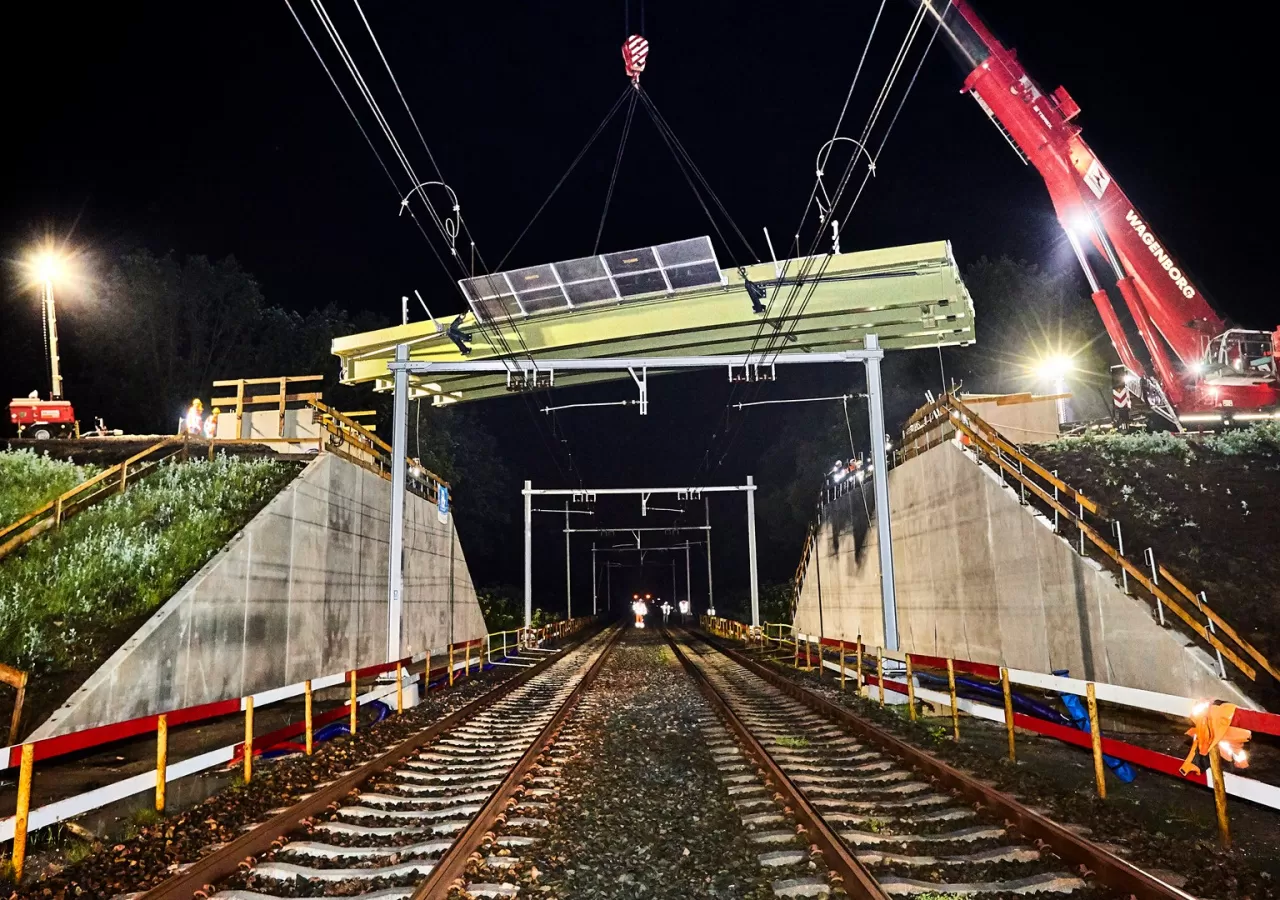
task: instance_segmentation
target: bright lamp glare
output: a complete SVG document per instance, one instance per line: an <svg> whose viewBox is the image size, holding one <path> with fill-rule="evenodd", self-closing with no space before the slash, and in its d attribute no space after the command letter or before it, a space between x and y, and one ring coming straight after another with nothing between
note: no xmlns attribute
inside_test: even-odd
<svg viewBox="0 0 1280 900"><path fill-rule="evenodd" d="M49 281L56 280L61 273L61 260L53 253L45 252L36 257L34 264L34 269L37 275L43 280Z"/></svg>
<svg viewBox="0 0 1280 900"><path fill-rule="evenodd" d="M1074 369L1073 362L1070 357L1058 355L1042 360L1037 366L1037 374L1042 378L1055 380L1063 378Z"/></svg>
<svg viewBox="0 0 1280 900"><path fill-rule="evenodd" d="M65 283L75 280L79 275L77 269L75 257L59 249L52 240L46 240L28 250L20 265L25 277L32 285L39 286L56 283Z"/></svg>

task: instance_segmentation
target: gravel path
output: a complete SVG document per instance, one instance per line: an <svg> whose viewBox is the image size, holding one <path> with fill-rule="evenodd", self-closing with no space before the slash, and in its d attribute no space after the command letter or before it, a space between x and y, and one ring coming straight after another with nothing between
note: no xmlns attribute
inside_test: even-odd
<svg viewBox="0 0 1280 900"><path fill-rule="evenodd" d="M753 844L723 781L721 768L708 746L708 729L716 726L709 706L656 631L629 631L604 667L595 686L565 730L574 740L561 765L558 798L547 814L549 825L539 842L524 853L519 867L525 875L534 867L539 873L534 895L549 898L618 898L652 900L683 898L773 898L772 884L778 874L764 870L756 860L763 848Z"/></svg>

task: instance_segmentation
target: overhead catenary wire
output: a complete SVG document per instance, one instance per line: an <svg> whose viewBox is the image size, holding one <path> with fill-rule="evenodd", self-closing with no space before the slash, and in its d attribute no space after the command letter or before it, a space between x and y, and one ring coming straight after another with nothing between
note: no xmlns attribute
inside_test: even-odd
<svg viewBox="0 0 1280 900"><path fill-rule="evenodd" d="M421 144L439 180L444 183L444 177L380 44L358 0L352 0L409 117ZM442 222L431 203L423 195L422 200L432 218L450 243L452 253L465 274L474 275L474 271L469 272L457 256L455 247L456 229L450 234L447 222ZM459 207L455 205L454 212L470 244L473 258L478 257L484 270L487 266L463 217ZM564 478L564 470L560 468L554 448L541 434L541 427L533 413L532 403L526 395L523 399L529 413L560 473ZM495 344L500 346L505 360L514 354L502 331L502 326L495 323L492 330ZM517 323L513 320L509 324L525 356L536 366L533 356L520 331ZM575 470L572 451L566 438L559 441L565 449L570 473ZM486 332L485 324L477 320L482 333ZM514 371L513 365L507 365L508 371Z"/></svg>
<svg viewBox="0 0 1280 900"><path fill-rule="evenodd" d="M386 163L345 94L306 28L297 14L289 0L284 0L285 4L342 101L391 184L398 199L403 196L397 182ZM416 226L446 274L450 278L449 268L414 212L409 210L410 217Z"/></svg>
<svg viewBox="0 0 1280 900"><path fill-rule="evenodd" d="M815 266L813 254L823 237L821 226L815 233L808 253L800 260L800 271L784 302L781 311L774 315L775 303L783 289L790 260L784 265L783 276L777 279L764 316L757 329L748 357L756 353L768 320L773 319L782 327L790 318L791 324L786 330L778 326L770 336L762 354L774 351L774 360L798 328L799 322L830 261L830 255L823 256L805 296L794 316L792 310ZM884 106L918 32L923 17L918 9L914 15L862 131L862 140L857 143L863 147ZM730 426L727 438L723 429L709 444L699 468L699 476L705 464L708 473L725 461L746 425L745 415L735 429ZM885 4L883 0L878 9L833 133L833 140L837 137L846 115L849 102L865 64L871 42L881 20ZM875 154L867 160L874 166L914 84L938 31L936 27ZM855 153L846 165L831 204L831 217L836 217L836 208L863 154ZM795 235L796 251L800 250L799 237L819 186L817 179L805 205ZM713 450L718 440L727 440L726 450L716 460ZM851 213L870 175L870 166L849 209ZM751 396L759 396L760 383L750 386ZM731 404L741 386L735 383L730 393Z"/></svg>
<svg viewBox="0 0 1280 900"><path fill-rule="evenodd" d="M422 183L413 166L337 29L320 0L311 0L313 9L369 108L398 161L415 186ZM309 32L289 0L285 0L285 4L294 20L390 182L399 200L404 195L392 173ZM385 57L368 21L361 10L361 16L396 87L434 169L440 175L439 168ZM410 217L454 286L461 291L447 264L414 211L409 209ZM546 439L528 397L524 401L535 427L561 476L566 477L553 447ZM509 370L515 370L507 357L514 354L500 329L495 326L490 340L504 351ZM433 207L423 200L437 229L448 240L449 234ZM475 252L474 238L459 212L458 219ZM468 274L464 264L454 252L454 259L464 274ZM528 352L518 329L513 323L513 331ZM488 333L485 323L476 321L482 333Z"/></svg>
<svg viewBox="0 0 1280 900"><path fill-rule="evenodd" d="M923 3L914 16L867 122L863 129L860 144L865 144L885 107L894 84L901 72L923 21ZM875 153L870 159L858 191L849 207L849 214L854 209L863 192L878 159L914 85L940 28L941 20L939 20L903 94ZM831 217L837 218L837 206L852 176L859 157L856 153L846 167L832 202ZM820 280L820 274L809 290L795 315L788 334L793 334ZM774 360L783 347L771 335L768 350L777 345L774 355ZM820 228L815 235L813 245L815 249L822 236ZM825 259L820 271L824 272L830 256ZM790 311L784 309L784 316Z"/></svg>
<svg viewBox="0 0 1280 900"><path fill-rule="evenodd" d="M790 404L829 401L839 401L846 402L850 399L867 396L860 393L814 397L777 399L749 402L744 402L733 404L733 408L742 409L746 407L769 405Z"/></svg>

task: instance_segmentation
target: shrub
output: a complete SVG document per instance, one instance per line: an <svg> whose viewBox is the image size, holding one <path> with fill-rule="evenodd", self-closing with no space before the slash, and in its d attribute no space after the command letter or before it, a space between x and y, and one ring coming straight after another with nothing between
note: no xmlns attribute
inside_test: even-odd
<svg viewBox="0 0 1280 900"><path fill-rule="evenodd" d="M55 460L28 450L0 452L0 528L8 525L95 474L97 468L90 466L78 466L72 463Z"/></svg>
<svg viewBox="0 0 1280 900"><path fill-rule="evenodd" d="M0 644L7 662L41 675L95 662L115 648L106 644L113 631L151 612L171 596L294 476L296 465L275 459L244 460L222 456L211 462L166 463L150 477L68 521L56 532L48 533L0 563Z"/></svg>

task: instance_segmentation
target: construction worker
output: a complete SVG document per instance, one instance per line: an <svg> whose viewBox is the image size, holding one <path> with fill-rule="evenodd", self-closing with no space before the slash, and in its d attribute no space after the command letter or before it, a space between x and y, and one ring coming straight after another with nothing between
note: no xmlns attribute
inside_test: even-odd
<svg viewBox="0 0 1280 900"><path fill-rule="evenodd" d="M205 421L203 427L203 433L205 438L211 440L215 438L217 434L217 423L220 412L220 408L214 407L207 419Z"/></svg>
<svg viewBox="0 0 1280 900"><path fill-rule="evenodd" d="M664 625L668 623L670 613L673 608L669 602L670 601L664 601L660 608L662 612Z"/></svg>
<svg viewBox="0 0 1280 900"><path fill-rule="evenodd" d="M691 604L689 600L680 600L678 605L682 618L682 622L687 623L691 612Z"/></svg>
<svg viewBox="0 0 1280 900"><path fill-rule="evenodd" d="M199 398L195 398L189 407L185 417L185 430L188 435L199 436L202 434L203 422L203 406L202 402Z"/></svg>
<svg viewBox="0 0 1280 900"><path fill-rule="evenodd" d="M644 617L648 614L647 606L644 601L637 596L633 604L633 612L635 616L635 627L640 628L644 628Z"/></svg>

